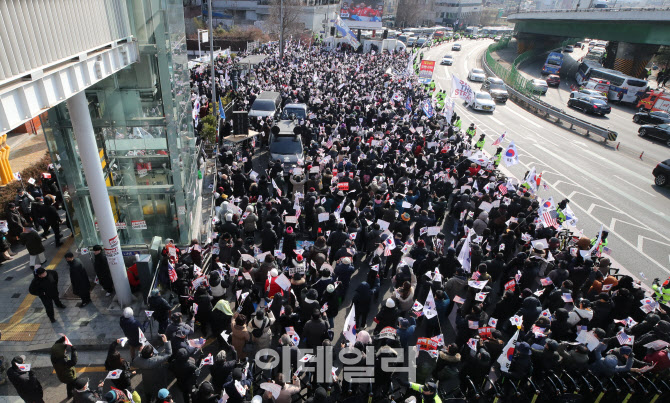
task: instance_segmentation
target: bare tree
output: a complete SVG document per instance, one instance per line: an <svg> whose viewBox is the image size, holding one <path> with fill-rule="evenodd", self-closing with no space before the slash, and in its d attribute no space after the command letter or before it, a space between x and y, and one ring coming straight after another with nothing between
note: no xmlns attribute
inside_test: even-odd
<svg viewBox="0 0 670 403"><path fill-rule="evenodd" d="M268 24L270 32L278 37L277 39L285 41L292 36L298 36L305 28L304 22L301 21L302 8L303 4L303 0L271 0L270 4L271 6L270 17L268 20ZM280 54L283 56L284 43L280 42Z"/></svg>
<svg viewBox="0 0 670 403"><path fill-rule="evenodd" d="M433 2L432 0L399 0L396 17L396 26L401 27L417 27L425 24L432 25L432 21L434 14L432 10Z"/></svg>

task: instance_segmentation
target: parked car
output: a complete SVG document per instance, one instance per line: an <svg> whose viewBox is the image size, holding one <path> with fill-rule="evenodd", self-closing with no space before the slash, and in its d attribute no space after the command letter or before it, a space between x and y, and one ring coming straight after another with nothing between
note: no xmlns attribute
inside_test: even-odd
<svg viewBox="0 0 670 403"><path fill-rule="evenodd" d="M495 103L492 98L490 94L485 92L475 92L475 99L471 106L474 110L493 112L495 109Z"/></svg>
<svg viewBox="0 0 670 403"><path fill-rule="evenodd" d="M541 95L545 95L548 89L548 86L546 81L545 80L537 79L532 79L531 81L531 85L533 90L540 93Z"/></svg>
<svg viewBox="0 0 670 403"><path fill-rule="evenodd" d="M502 79L495 77L488 77L482 85L481 90L489 93L493 99L497 102L505 103L509 97L506 87Z"/></svg>
<svg viewBox="0 0 670 403"><path fill-rule="evenodd" d="M579 95L569 99L567 105L574 108L581 109L583 112L588 113L599 114L603 116L611 112L611 107L604 100L597 98L590 97L585 95Z"/></svg>
<svg viewBox="0 0 670 403"><path fill-rule="evenodd" d="M483 69L474 68L469 72L468 77L469 80L475 82L484 82L486 78L486 75Z"/></svg>
<svg viewBox="0 0 670 403"><path fill-rule="evenodd" d="M670 146L670 124L650 125L642 125L638 131L639 137L644 137L649 136L666 142L667 145Z"/></svg>
<svg viewBox="0 0 670 403"><path fill-rule="evenodd" d="M670 159L658 163L652 172L655 178L655 184L659 186L665 186L669 183L668 181L670 178Z"/></svg>
<svg viewBox="0 0 670 403"><path fill-rule="evenodd" d="M558 87L560 84L560 76L555 74L550 74L546 79L547 85L552 86Z"/></svg>
<svg viewBox="0 0 670 403"><path fill-rule="evenodd" d="M496 42L499 42L500 41L502 37L500 36L496 36L492 39Z"/></svg>
<svg viewBox="0 0 670 403"><path fill-rule="evenodd" d="M584 95L589 97L601 99L607 102L609 100L608 99L607 95L602 93L602 92L592 89L582 89L580 90L571 92L570 97L570 98L574 98L576 96L580 96Z"/></svg>
<svg viewBox="0 0 670 403"><path fill-rule="evenodd" d="M640 124L659 124L670 123L670 113L663 111L651 111L653 112L646 111L642 111L637 113L633 117L633 122Z"/></svg>
<svg viewBox="0 0 670 403"><path fill-rule="evenodd" d="M461 49L461 45L457 43L452 45L452 51L460 51Z"/></svg>
<svg viewBox="0 0 670 403"><path fill-rule="evenodd" d="M449 55L444 55L440 63L442 65L446 65L450 66L453 64L453 60L454 62L453 56Z"/></svg>
<svg viewBox="0 0 670 403"><path fill-rule="evenodd" d="M571 53L574 52L574 46L572 45L569 45L565 46L565 47L563 51L567 53Z"/></svg>

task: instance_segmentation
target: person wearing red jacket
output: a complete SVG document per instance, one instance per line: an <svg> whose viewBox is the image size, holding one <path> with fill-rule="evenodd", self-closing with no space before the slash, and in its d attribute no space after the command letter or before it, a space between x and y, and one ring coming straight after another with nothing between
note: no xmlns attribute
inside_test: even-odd
<svg viewBox="0 0 670 403"><path fill-rule="evenodd" d="M273 298L278 292L283 296L285 291L281 287L277 282L278 276L278 270L273 268L270 272L270 278L267 279L265 283L265 288L266 294L269 298Z"/></svg>

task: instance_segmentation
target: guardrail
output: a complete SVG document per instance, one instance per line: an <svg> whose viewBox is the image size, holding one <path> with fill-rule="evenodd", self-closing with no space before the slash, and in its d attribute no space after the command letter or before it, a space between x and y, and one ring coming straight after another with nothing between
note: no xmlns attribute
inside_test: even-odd
<svg viewBox="0 0 670 403"><path fill-rule="evenodd" d="M643 11L652 11L656 12L661 11L670 11L670 7L642 7L638 8L632 7L623 7L613 8L607 7L609 8L594 8L572 9L556 9L544 10L522 11L517 12L509 14L507 18L509 19L515 15L528 14L546 14L575 12L594 13L611 12L632 11L636 12Z"/></svg>
<svg viewBox="0 0 670 403"><path fill-rule="evenodd" d="M502 79L505 83L511 99L524 108L548 118L552 117L556 119L555 123L560 124L566 123L570 125L568 130L572 130L576 127L585 130L587 136L593 134L602 137L606 143L607 140L614 141L619 137L617 133L606 128L601 127L571 116L559 109L538 99L534 99L532 95L533 91L529 86L531 81L522 77L516 68L518 57L511 68L507 68L493 59L491 52L504 48L498 44L494 44L489 47L482 58L482 64L488 75L496 76ZM528 56L521 61L527 60ZM525 52L522 56L530 52Z"/></svg>

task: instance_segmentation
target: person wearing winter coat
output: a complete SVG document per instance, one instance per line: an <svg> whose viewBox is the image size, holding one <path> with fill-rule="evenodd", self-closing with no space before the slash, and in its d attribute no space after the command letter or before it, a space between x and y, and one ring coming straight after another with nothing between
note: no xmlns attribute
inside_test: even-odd
<svg viewBox="0 0 670 403"><path fill-rule="evenodd" d="M441 394L445 394L451 391L459 385L459 376L461 360L461 356L458 352L458 348L455 344L451 344L439 352L437 361L432 374L434 379L438 380L438 388L441 392Z"/></svg>
<svg viewBox="0 0 670 403"><path fill-rule="evenodd" d="M261 233L261 243L260 247L263 252L273 252L277 244L278 238L276 232L273 230L272 225L269 221L266 221L264 225L263 231Z"/></svg>
<svg viewBox="0 0 670 403"><path fill-rule="evenodd" d="M369 284L365 280L358 285L355 291L354 295L352 299L352 303L355 309L355 314L356 328L361 330L365 328L366 326L367 319L372 302L372 296L373 294Z"/></svg>
<svg viewBox="0 0 670 403"><path fill-rule="evenodd" d="M41 266L44 266L46 262L46 258L44 254L45 249L42 243L42 239L35 229L31 226L25 226L20 236L20 241L25 245L29 255L29 263L30 267L33 271L37 260Z"/></svg>
<svg viewBox="0 0 670 403"><path fill-rule="evenodd" d="M56 321L53 305L55 304L59 309L64 309L65 305L59 300L58 283L58 275L57 271L53 270L46 271L42 266L35 271L35 275L29 287L29 293L40 298L45 308L46 313L52 323Z"/></svg>
<svg viewBox="0 0 670 403"><path fill-rule="evenodd" d="M81 298L81 303L80 307L84 307L91 302L90 293L91 285L87 273L81 262L78 258L74 258L73 252L67 252L65 255L65 259L69 267L70 276L73 292L73 293Z"/></svg>
<svg viewBox="0 0 670 403"><path fill-rule="evenodd" d="M454 297L458 296L464 300L467 296L468 288L468 280L465 274L465 272L462 268L458 268L455 276L449 279L446 284L445 289L447 295L451 301L455 301ZM451 314L451 310L455 304L451 304L449 311L447 315Z"/></svg>
<svg viewBox="0 0 670 403"><path fill-rule="evenodd" d="M388 298L385 303L385 306L381 308L379 312L376 316L374 320L377 325L376 326L373 333L377 334L384 328L388 326L393 327L397 325L400 314L399 310L396 306L395 302L392 298Z"/></svg>
<svg viewBox="0 0 670 403"><path fill-rule="evenodd" d="M200 285L197 289L195 293L194 300L194 310L197 303L197 312L195 312L195 317L196 321L200 323L202 334L206 338L208 334L209 325L211 321L212 305L212 296L208 294L207 290L204 285Z"/></svg>
<svg viewBox="0 0 670 403"><path fill-rule="evenodd" d="M170 363L169 368L176 378L176 382L182 393L184 403L190 403L190 398L192 389L195 385L200 371L196 364L194 359L189 356L189 352L185 349L181 348L175 354L174 360Z"/></svg>
<svg viewBox="0 0 670 403"><path fill-rule="evenodd" d="M517 380L526 379L532 372L532 363L531 356L532 352L530 346L525 342L517 342L515 347L514 354L510 363L508 373L511 379Z"/></svg>
<svg viewBox="0 0 670 403"><path fill-rule="evenodd" d="M484 211L482 211L474 222L472 230L473 229L475 233L479 236L481 236L486 228L488 228L488 212Z"/></svg>
<svg viewBox="0 0 670 403"><path fill-rule="evenodd" d="M131 386L130 380L135 371L130 371L130 363L123 358L118 350L120 344L118 338L110 344L105 362L105 370L110 371L121 370L120 378L111 380L115 387L122 390L129 389Z"/></svg>
<svg viewBox="0 0 670 403"><path fill-rule="evenodd" d="M319 308L313 310L310 320L307 321L304 326L302 335L306 340L306 344L307 348L311 349L322 345L324 339L328 338L328 323L323 318Z"/></svg>
<svg viewBox="0 0 670 403"><path fill-rule="evenodd" d="M155 397L167 377L167 366L168 360L172 354L172 349L167 337L163 334L161 337L164 343L163 352L159 352L158 354L154 354L153 347L149 345L145 345L142 349L139 355L133 362L133 366L139 370L142 376L142 381L144 392L144 396L147 402L151 402L154 395Z"/></svg>
<svg viewBox="0 0 670 403"><path fill-rule="evenodd" d="M325 313L328 320L329 326L332 329L334 326L334 319L337 315L339 311L340 303L340 296L336 293L336 289L334 285L330 284L326 289L325 294L321 297L320 301L322 307L327 304L327 307Z"/></svg>
<svg viewBox="0 0 670 403"><path fill-rule="evenodd" d="M396 289L392 296L392 297L395 302L397 307L401 314L407 313L412 307L414 303L414 294L415 289L412 286L410 282L405 281L402 286Z"/></svg>
<svg viewBox="0 0 670 403"><path fill-rule="evenodd" d="M131 360L134 360L135 356L142 345L139 338L139 332L140 330L144 331L144 327L134 316L133 308L127 307L123 310L123 315L120 319L120 326L125 336L128 340L127 344L129 344Z"/></svg>
<svg viewBox="0 0 670 403"><path fill-rule="evenodd" d="M108 262L106 256L102 252L102 245L96 245L92 248L94 256L94 260L93 264L96 275L101 286L106 292L106 296L110 296L114 291L114 286Z"/></svg>
<svg viewBox="0 0 670 403"><path fill-rule="evenodd" d="M8 237L12 243L16 242L23 231L24 227L28 225L28 223L24 217L20 213L14 202L10 202L7 207L6 216L7 214L8 228Z"/></svg>
<svg viewBox="0 0 670 403"><path fill-rule="evenodd" d="M165 334L168 325L169 319L169 314L171 310L170 304L162 297L159 289L153 289L150 294L148 301L149 306L149 310L153 311L152 318L158 322L158 334Z"/></svg>
<svg viewBox="0 0 670 403"><path fill-rule="evenodd" d="M73 394L73 403L96 403L102 400L102 388L104 384L104 380L98 384L97 389L93 391L89 389L89 378L81 376L76 379L74 383L75 390Z"/></svg>
<svg viewBox="0 0 670 403"><path fill-rule="evenodd" d="M245 315L237 313L236 312L233 316L234 324L231 331L231 339L230 337L231 344L235 349L239 358L243 359L247 357L247 352L244 351L245 344L251 340L251 335L246 326L247 320Z"/></svg>
<svg viewBox="0 0 670 403"><path fill-rule="evenodd" d="M354 266L352 265L352 261L350 257L344 257L340 259L340 262L335 266L334 273L334 281L340 281L341 283L340 288L341 286L340 292L346 292L349 288L349 284L352 276L355 270Z"/></svg>
<svg viewBox="0 0 670 403"><path fill-rule="evenodd" d="M532 324L536 321L542 311L542 307L540 302L537 298L533 296L529 296L524 299L522 303L522 307L515 314L523 317L523 324L525 329L530 329Z"/></svg>
<svg viewBox="0 0 670 403"><path fill-rule="evenodd" d="M56 247L60 247L62 245L61 238L60 226L61 220L55 205L56 203L52 197L46 196L44 199L45 205L44 210L45 218L49 227L51 227L54 231L55 239L55 243Z"/></svg>
<svg viewBox="0 0 670 403"><path fill-rule="evenodd" d="M219 395L216 394L213 385L207 381L203 381L199 386L197 390L193 395L193 403L219 403Z"/></svg>
<svg viewBox="0 0 670 403"><path fill-rule="evenodd" d="M66 337L62 337L53 344L50 353L50 357L53 367L59 381L66 385L67 394L68 398L72 398L75 387L75 381L77 377L74 367L77 365L77 352L75 346L70 346L70 352L68 357L67 350L68 345L65 343Z"/></svg>
<svg viewBox="0 0 670 403"><path fill-rule="evenodd" d="M270 269L270 277L265 279L264 295L271 297L278 293L284 296L284 291L281 287L277 282L279 275L279 271L276 269Z"/></svg>
<svg viewBox="0 0 670 403"><path fill-rule="evenodd" d="M603 357L603 353L607 347L606 343L601 343L594 349L593 354L597 359L589 367L595 376L600 376L608 378L613 376L617 373L630 371L633 364L634 355L631 351L628 355L625 365L618 365L618 360L616 356L612 354L608 354Z"/></svg>
<svg viewBox="0 0 670 403"><path fill-rule="evenodd" d="M20 398L29 403L44 403L43 396L43 388L32 369L26 371L18 367L22 364L25 364L25 355L20 355L13 358L11 362L11 366L6 373L9 380L15 388Z"/></svg>
<svg viewBox="0 0 670 403"><path fill-rule="evenodd" d="M582 344L574 346L569 342L564 342L559 345L557 350L563 359L564 368L568 371L584 372L588 369L589 353L587 346Z"/></svg>
<svg viewBox="0 0 670 403"><path fill-rule="evenodd" d="M272 311L268 311L266 316L265 310L259 309L256 312L250 326L252 338L256 351L269 348L272 340L272 332L271 328L275 321L275 317Z"/></svg>
<svg viewBox="0 0 670 403"><path fill-rule="evenodd" d="M211 324L213 335L214 333L221 344L222 339L220 335L223 331L227 331L229 335L231 331L233 313L229 301L222 299L217 302L212 311L211 316Z"/></svg>

